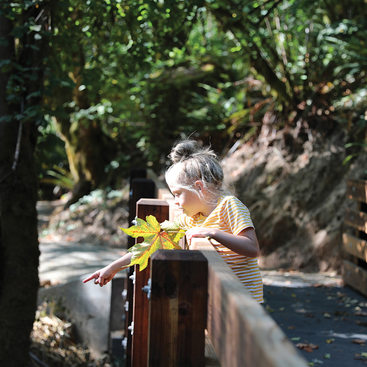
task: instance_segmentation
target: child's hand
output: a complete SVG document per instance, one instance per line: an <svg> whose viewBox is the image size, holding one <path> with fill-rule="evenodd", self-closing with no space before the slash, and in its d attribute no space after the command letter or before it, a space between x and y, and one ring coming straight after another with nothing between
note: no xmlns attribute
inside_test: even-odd
<svg viewBox="0 0 367 367"><path fill-rule="evenodd" d="M101 287L105 285L110 281L112 280L116 273L116 271L114 271L108 266L97 271L87 278L83 280L83 283L85 283L93 279L94 279L94 284L99 284Z"/></svg>
<svg viewBox="0 0 367 367"><path fill-rule="evenodd" d="M210 228L195 227L190 229L186 231L186 237L188 241L189 244L191 244L192 237L193 238L214 238L216 229Z"/></svg>

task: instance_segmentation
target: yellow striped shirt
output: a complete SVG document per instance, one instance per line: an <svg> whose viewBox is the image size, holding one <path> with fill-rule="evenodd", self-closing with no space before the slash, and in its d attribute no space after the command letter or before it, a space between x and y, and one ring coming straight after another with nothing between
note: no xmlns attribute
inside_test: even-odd
<svg viewBox="0 0 367 367"><path fill-rule="evenodd" d="M190 217L182 213L178 219L179 226L186 230L193 227L216 228L222 231L236 235L246 228L254 228L248 208L238 199L233 196L225 196L220 198L220 200L218 204L208 217L203 216L202 214ZM263 285L257 257L253 258L240 255L227 248L216 241L212 240L212 243L216 250L222 257L249 291L256 300L261 303L263 302Z"/></svg>

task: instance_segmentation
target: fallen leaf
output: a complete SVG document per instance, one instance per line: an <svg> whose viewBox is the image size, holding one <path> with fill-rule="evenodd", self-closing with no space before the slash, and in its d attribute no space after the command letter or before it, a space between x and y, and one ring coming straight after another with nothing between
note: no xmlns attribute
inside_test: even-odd
<svg viewBox="0 0 367 367"><path fill-rule="evenodd" d="M365 343L366 341L362 339L353 339L352 341L354 344L365 345Z"/></svg>
<svg viewBox="0 0 367 367"><path fill-rule="evenodd" d="M307 352L314 352L312 351L319 348L318 346L311 343L299 343L295 345L298 349L305 350Z"/></svg>
<svg viewBox="0 0 367 367"><path fill-rule="evenodd" d="M334 342L336 340L333 338L329 338L331 339L327 339L326 342L328 344L330 344Z"/></svg>

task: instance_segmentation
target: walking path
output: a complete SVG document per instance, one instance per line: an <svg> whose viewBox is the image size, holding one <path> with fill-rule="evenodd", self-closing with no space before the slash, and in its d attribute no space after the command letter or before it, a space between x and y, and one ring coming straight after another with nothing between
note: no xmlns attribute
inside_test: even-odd
<svg viewBox="0 0 367 367"><path fill-rule="evenodd" d="M348 287L343 286L341 278L330 274L315 274L264 272L264 280L265 308L287 336L291 340L311 366L336 367L355 367L367 365L367 299L362 295Z"/></svg>
<svg viewBox="0 0 367 367"><path fill-rule="evenodd" d="M85 277L119 257L125 252L124 250L84 243L69 241L65 238L51 233L44 237L40 236L40 253L39 275L41 286L38 296L38 300L41 304L44 299L53 300L65 307L68 315L76 327L82 343L88 346L93 356L97 358L103 355L108 349L110 312L111 282L102 288L91 282L81 283ZM39 202L37 206L39 224L40 228L48 223L48 217L58 203ZM119 273L119 277L126 274Z"/></svg>
<svg viewBox="0 0 367 367"><path fill-rule="evenodd" d="M111 248L107 248L96 245L82 243L69 242L54 237L52 238L40 239L40 249L41 253L40 258L39 275L41 284L45 282L50 281L53 285L66 283L75 280L80 279L81 277L91 273L113 261L124 254L126 251Z"/></svg>
<svg viewBox="0 0 367 367"><path fill-rule="evenodd" d="M40 258L39 275L41 284L48 281L52 284L62 284L79 279L84 276L106 265L124 254L126 250L86 243L82 243L71 241L56 234L51 232L45 236L40 236L39 240L41 253ZM39 226L40 228L48 223L49 217L55 207L62 205L62 202L52 202L42 201L37 204Z"/></svg>

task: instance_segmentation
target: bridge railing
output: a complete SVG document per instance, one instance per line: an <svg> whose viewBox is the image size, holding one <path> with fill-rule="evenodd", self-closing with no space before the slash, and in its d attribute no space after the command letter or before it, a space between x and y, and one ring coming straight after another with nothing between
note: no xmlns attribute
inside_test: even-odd
<svg viewBox="0 0 367 367"><path fill-rule="evenodd" d="M253 366L260 367L304 367L308 364L300 355L293 345L261 305L256 302L207 240L196 239L189 250L159 251L153 255L150 265L143 271L134 270L134 305L128 309L133 310L132 321L129 331L131 335L131 349L127 351L127 366L205 366L204 331L209 342L213 346L217 360L217 365L235 367ZM173 199L168 189L153 176L153 181L158 183L156 193L158 199L141 199L137 201L136 214L142 219L151 214L155 215L160 222L174 215Z"/></svg>

